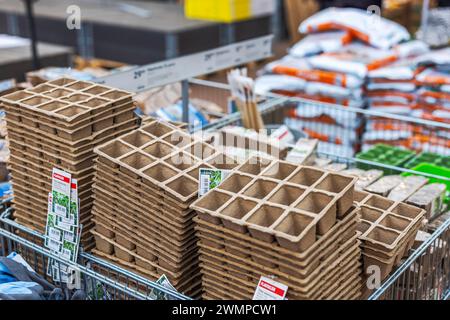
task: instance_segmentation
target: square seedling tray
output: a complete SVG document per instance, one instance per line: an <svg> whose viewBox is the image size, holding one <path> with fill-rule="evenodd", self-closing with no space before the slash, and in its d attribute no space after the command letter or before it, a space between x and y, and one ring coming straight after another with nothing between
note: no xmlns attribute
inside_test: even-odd
<svg viewBox="0 0 450 320"><path fill-rule="evenodd" d="M405 248L415 237L416 234L425 214L425 210L404 203L393 201L376 195L368 194L359 204L358 210L361 221L358 228L360 234L359 238L363 244L363 253L373 256L378 252L380 259L387 258L398 259L400 255L404 254Z"/></svg>
<svg viewBox="0 0 450 320"><path fill-rule="evenodd" d="M7 109L20 112L21 110L68 123L72 123L92 116L100 111L106 110L107 106L119 106L132 102L131 93L104 86L100 86L94 83L85 81L76 81L69 79L62 78L57 80L47 82L34 88L3 96L0 100Z"/></svg>
<svg viewBox="0 0 450 320"><path fill-rule="evenodd" d="M52 167L57 167L71 173L79 181L79 196L81 200L80 217L84 227L83 243L93 237L89 232L93 225L90 221L90 210L92 206L92 186L94 175L93 160L95 156L93 149L97 145L135 128L136 120L129 116L133 114L133 104L130 93L105 87L99 92L84 92L87 88L96 89L101 87L93 83L60 78L29 89L2 97L0 103L7 111L7 125L11 140L11 170L17 192L23 192L20 197L16 197L16 204L25 204L28 199L35 199L32 208L27 210L25 206L17 206L17 215L21 215L28 210L35 210L35 221L40 221L46 215L45 200L51 185L49 179ZM120 157L131 151L126 145L106 151ZM122 97L115 99L99 97L105 93L116 93ZM116 114L122 118L114 118Z"/></svg>
<svg viewBox="0 0 450 320"><path fill-rule="evenodd" d="M173 198L181 204L186 204L197 195L198 190L199 168L204 167L210 168L221 167L232 169L237 166L236 161L225 156L209 146L197 140L182 130L170 124L155 120L132 132L96 148L95 152L99 155L104 163L109 163L113 168L118 168L132 178L141 178L143 183L154 189L163 192Z"/></svg>
<svg viewBox="0 0 450 320"><path fill-rule="evenodd" d="M254 157L237 167L233 173L220 185L192 204L191 208L195 209L201 218L210 222L223 225L228 228L241 233L250 232L251 236L270 243L276 241L282 246L292 250L303 251L313 244L317 236L325 235L336 222L338 217L343 217L348 213L353 201L353 190L356 178L313 168L294 165L288 162ZM235 199L245 199L255 204L253 211L248 212L247 208L237 212ZM227 208L233 203L233 211Z"/></svg>

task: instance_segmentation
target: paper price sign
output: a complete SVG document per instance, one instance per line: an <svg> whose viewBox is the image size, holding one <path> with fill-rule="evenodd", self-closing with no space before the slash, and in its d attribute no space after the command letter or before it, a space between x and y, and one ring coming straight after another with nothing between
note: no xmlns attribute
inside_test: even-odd
<svg viewBox="0 0 450 320"><path fill-rule="evenodd" d="M286 294L287 294L288 286L285 285L266 277L261 277L252 300L285 300Z"/></svg>

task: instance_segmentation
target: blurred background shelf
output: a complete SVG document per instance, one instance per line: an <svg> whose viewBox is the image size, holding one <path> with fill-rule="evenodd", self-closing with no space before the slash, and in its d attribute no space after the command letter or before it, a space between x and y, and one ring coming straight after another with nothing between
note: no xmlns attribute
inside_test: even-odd
<svg viewBox="0 0 450 320"><path fill-rule="evenodd" d="M74 47L77 54L87 58L93 57L133 64L144 64L194 53L272 33L272 17L267 15L235 23L227 24L185 19L182 6L174 3L145 2L127 1L125 7L120 1L108 0L104 1L96 0L40 0L34 4L38 40L50 43ZM2 1L0 3L0 33L28 37L28 30L24 7L20 1ZM66 8L71 5L78 5L81 9L82 25L80 30L69 30L66 25Z"/></svg>

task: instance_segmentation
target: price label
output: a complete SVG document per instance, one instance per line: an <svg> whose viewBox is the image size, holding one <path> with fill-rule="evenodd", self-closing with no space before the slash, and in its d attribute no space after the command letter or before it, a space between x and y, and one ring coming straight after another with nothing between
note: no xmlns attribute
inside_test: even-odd
<svg viewBox="0 0 450 320"><path fill-rule="evenodd" d="M270 57L272 54L273 35L269 35L252 39L199 53L151 64L146 65L93 80L98 83L114 87L133 92L139 92L173 83L229 68L235 67L240 64L263 59Z"/></svg>
<svg viewBox="0 0 450 320"><path fill-rule="evenodd" d="M288 286L287 286L267 277L261 277L257 287L254 295L253 300L284 300L287 294Z"/></svg>

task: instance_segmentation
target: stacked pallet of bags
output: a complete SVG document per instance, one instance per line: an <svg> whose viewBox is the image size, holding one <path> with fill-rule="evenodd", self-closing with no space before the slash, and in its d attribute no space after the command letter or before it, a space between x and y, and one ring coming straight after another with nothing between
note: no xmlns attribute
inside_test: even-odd
<svg viewBox="0 0 450 320"><path fill-rule="evenodd" d="M425 52L415 57L401 60L389 66L370 72L367 87L368 106L370 110L387 112L392 114L445 123L450 123L450 48ZM419 151L426 151L446 155L450 155L449 130L428 126L415 122L408 122L380 117L369 117L367 122L366 129L363 139L363 149L365 150L378 143L397 145Z"/></svg>
<svg viewBox="0 0 450 320"><path fill-rule="evenodd" d="M370 72L396 62L424 52L428 49L423 43L416 41L406 42L411 38L406 29L395 23L377 16L370 16L366 11L349 8L331 8L322 11L306 20L300 25L299 31L307 36L291 48L287 56L266 66L263 75L258 78L256 87L259 94L272 92L312 100L323 104L301 102L290 112L286 125L304 131L309 137L320 140L319 151L351 157L361 148L361 139L364 129L364 120L363 113L357 110L367 107L365 86ZM328 104L336 104L347 108L333 106Z"/></svg>
<svg viewBox="0 0 450 320"><path fill-rule="evenodd" d="M325 103L337 104L357 108L363 108L365 104L362 89L363 82L355 76L314 69L309 62L309 58L300 58L290 54L282 59L267 65L265 70L269 73L259 78L256 83L256 91L263 94L269 91L276 93L319 102L318 104L299 103L295 108L290 110L286 125L304 132L309 137L321 141L318 147L321 152L344 154L351 157L358 146L358 138L361 134L363 127L362 118L355 113L329 107Z"/></svg>

